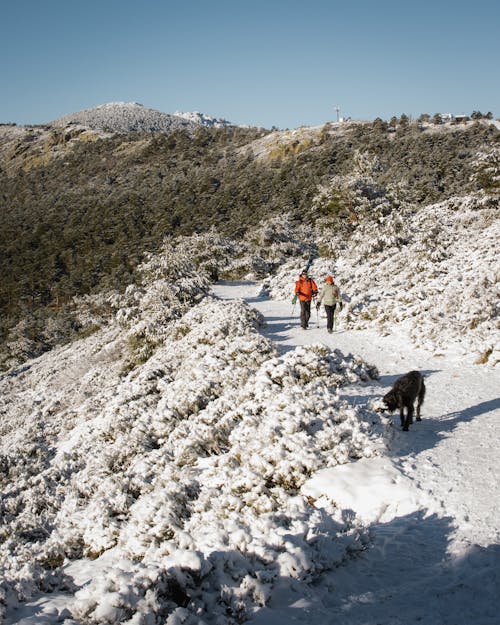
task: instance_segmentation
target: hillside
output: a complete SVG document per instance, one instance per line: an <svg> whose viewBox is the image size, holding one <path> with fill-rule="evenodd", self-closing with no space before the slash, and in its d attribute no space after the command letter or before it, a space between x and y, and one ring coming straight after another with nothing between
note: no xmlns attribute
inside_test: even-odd
<svg viewBox="0 0 500 625"><path fill-rule="evenodd" d="M216 286L214 298L209 281L192 265L192 241L184 240L184 250L168 245L140 266L140 282L108 302L117 312L89 336L51 351L1 375L2 419L0 438L2 505L0 604L7 625L52 625L59 622L75 625L186 623L190 625L280 624L292 616L302 625L336 623L340 611L346 624L359 625L374 609L381 622L404 611L412 625L426 614L429 625L455 622L437 617L445 612L450 619L474 617L482 625L494 625L498 606L496 481L498 455L491 449L492 423L499 408L495 395L496 369L464 363L461 357L433 354L401 338L398 323L388 320L385 337L373 325L364 330L349 330L347 314L340 318L343 334L326 335L323 323L304 333L291 313L290 301L269 300L258 295L259 284L236 283L233 297L228 287ZM400 434L394 420L377 412L377 401L398 374L415 366L426 372L428 389L423 421ZM106 303L101 295L82 305L81 314L93 314ZM371 607L366 601L367 590L378 601ZM312 264L319 277L324 260ZM274 223L277 251L280 231ZM398 297L407 291L401 282ZM413 574L406 573L410 558Z"/></svg>
<svg viewBox="0 0 500 625"><path fill-rule="evenodd" d="M499 298L500 264L497 257L496 244L500 236L500 222L498 218L498 198L481 195L469 195L426 206L417 211L409 209L391 213L359 226L347 243L344 236L320 228L315 240L329 251L313 262L311 271L320 284L329 272L334 275L344 294L344 306L341 316L343 324L350 329L376 328L381 335L392 334L395 328L416 346L425 348L438 356L453 353L460 355L465 362L497 364L500 360L499 325ZM265 289L274 299L287 299L292 291L301 266L298 259L285 262L274 275L266 280Z"/></svg>
<svg viewBox="0 0 500 625"><path fill-rule="evenodd" d="M93 130L112 133L147 132L163 132L168 133L182 129L194 129L198 124L187 118L160 112L137 103L114 102L66 115L50 122L46 125L64 128L69 125L77 125Z"/></svg>
<svg viewBox="0 0 500 625"><path fill-rule="evenodd" d="M242 301L226 304L208 295L208 282L196 274L186 256L167 247L141 267L143 286L129 288L109 326L67 347L58 348L0 378L4 418L1 426L2 510L0 606L29 601L39 590L67 593L68 600L77 590L64 571L68 562L94 563L101 572L77 593L65 613L77 623L111 623L128 621L134 614L155 623L187 605L189 596L197 606L189 610L230 623L264 601L265 587L278 573L302 576L302 558L317 559L317 573L338 560L362 534L350 522L337 523L297 498L297 490L313 470L373 454L374 447L383 445L382 431L377 432L378 417L341 402L335 390L377 374L363 362L316 346L281 357L271 342L257 331L263 319ZM310 544L304 535L291 553L287 553L288 535L308 528L340 537L339 548L321 556L321 543ZM109 557L124 564L109 569L105 563ZM311 392L318 395L313 411L307 398ZM109 595L102 601L103 579Z"/></svg>
<svg viewBox="0 0 500 625"><path fill-rule="evenodd" d="M0 458L0 617L9 625L165 625L307 624L366 623L375 605L377 622L398 623L404 609L410 624L442 625L464 621L494 625L498 612L498 485L498 455L492 447L500 337L498 324L500 132L490 123L444 128L405 126L391 129L375 121L278 132L239 128L205 128L157 133L117 134L76 127L0 128L2 315ZM327 335L319 311L311 330L301 331L291 301L294 282L308 258L319 285L332 272L344 293L338 334ZM402 434L394 417L380 413L380 397L399 375L414 367L425 372L428 389L423 420Z"/></svg>
<svg viewBox="0 0 500 625"><path fill-rule="evenodd" d="M285 242L280 259L268 259L255 231L259 224L285 212L290 216L292 237L289 256L299 248L324 254L314 235L302 237L301 228L322 222L349 238L360 225L403 210L417 211L423 206L480 191L493 192L499 187L490 169L500 134L493 124L479 122L460 127L405 126L390 128L375 122L326 125L320 128L272 132L249 128L204 128L158 132L113 133L74 125L27 128L0 126L0 181L1 193L0 266L3 277L0 296L2 313L1 341L12 344L22 334L25 354L33 357L61 341L76 337L81 329L71 309L73 298L108 289L122 290L135 279L134 273L146 251L159 251L165 236L188 236L213 229L227 238L240 259L252 254L263 259L249 264L239 261L239 269L225 274L224 264L214 267L211 275L243 275L251 270L261 277L287 257ZM486 155L484 164L477 163L480 154ZM45 330L53 325L58 328L56 333Z"/></svg>

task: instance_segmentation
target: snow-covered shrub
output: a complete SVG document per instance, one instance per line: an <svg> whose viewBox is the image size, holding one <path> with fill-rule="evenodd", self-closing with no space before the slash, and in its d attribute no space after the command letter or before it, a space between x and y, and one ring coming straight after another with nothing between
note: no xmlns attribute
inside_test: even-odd
<svg viewBox="0 0 500 625"><path fill-rule="evenodd" d="M160 253L155 255L149 255L144 263L139 267L138 272L143 285L131 284L126 290L121 306L116 315L117 320L128 332L128 346L129 356L124 368L124 372L132 369L137 365L147 361L164 339L172 322L182 316L189 308L203 299L209 291L210 281L197 271L187 253L176 248L171 241L166 240Z"/></svg>
<svg viewBox="0 0 500 625"><path fill-rule="evenodd" d="M189 236L177 237L175 241L176 249L181 253L191 259L197 270L200 274L206 276L209 280L214 281L225 276L228 266L238 257L246 255L246 250L245 246L234 240L224 236L213 227L205 233L196 233Z"/></svg>
<svg viewBox="0 0 500 625"><path fill-rule="evenodd" d="M241 301L226 302L207 297L183 311L173 299L178 316L150 334L158 341L148 360L123 375L129 331L143 323L143 308L71 346L59 348L0 379L5 414L0 451L3 490L0 559L6 587L24 600L38 590L64 589L71 594L70 572L78 559L84 561L94 579L76 594L74 603L68 602L69 615L79 623L234 623L247 617L256 606L265 605L278 578L311 579L341 561L349 551L363 548L367 537L354 521L343 518L341 511L318 509L300 493L300 487L314 470L376 453L377 437L372 430L377 417L339 399L339 386L361 382L374 374L366 364L319 345L301 348L279 357L269 341L258 332L261 316ZM129 305L154 299L163 268L154 263L154 274L127 296ZM197 276L186 287L198 298Z"/></svg>
<svg viewBox="0 0 500 625"><path fill-rule="evenodd" d="M474 171L471 179L478 184L485 192L498 198L500 191L500 148L493 147L488 150L479 154L477 158L473 163Z"/></svg>
<svg viewBox="0 0 500 625"><path fill-rule="evenodd" d="M308 258L316 249L314 230L310 224L298 224L288 212L277 217L267 219L258 226L248 231L244 237L251 249L262 257L267 275L291 258L302 257ZM264 275L262 271L256 275Z"/></svg>
<svg viewBox="0 0 500 625"><path fill-rule="evenodd" d="M497 202L492 196L480 195L455 198L416 210L411 208L381 216L375 221L364 221L349 238L322 227L318 239L320 248L329 250L328 255L314 261L310 272L320 287L328 273L333 274L343 294L344 308L340 315L344 327L355 329L378 327L383 334L396 324L417 344L433 350L457 349L468 356L470 361L483 362L494 365L499 362L499 329L497 325L498 314L500 266L496 252L496 242L500 235ZM298 261L290 261L282 266L277 274L264 282L264 288L275 299L291 299L302 264Z"/></svg>
<svg viewBox="0 0 500 625"><path fill-rule="evenodd" d="M329 250L329 238L330 234L339 232L347 235L355 230L356 226L367 219L372 221L385 215L389 214L399 207L400 203L397 199L399 194L397 184L390 188L384 188L377 181L377 175L383 168L378 158L370 156L365 153L357 151L354 156L353 169L348 175L336 175L326 184L320 185L312 202L312 208L318 215L322 216L317 225L320 231L326 228L329 232L320 245L320 249Z"/></svg>
<svg viewBox="0 0 500 625"><path fill-rule="evenodd" d="M175 244L178 251L190 258L196 267L197 271L211 280L264 277L274 270L288 258L299 255L308 256L315 247L312 227L295 223L289 213L267 219L247 231L243 238L237 241L223 236L213 228L205 233L177 238Z"/></svg>

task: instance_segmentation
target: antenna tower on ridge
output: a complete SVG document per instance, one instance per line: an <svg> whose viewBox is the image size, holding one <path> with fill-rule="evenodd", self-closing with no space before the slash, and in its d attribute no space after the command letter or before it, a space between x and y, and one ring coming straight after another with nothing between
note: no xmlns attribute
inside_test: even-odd
<svg viewBox="0 0 500 625"><path fill-rule="evenodd" d="M334 109L336 112L336 121L339 122L340 107L337 104L334 108Z"/></svg>

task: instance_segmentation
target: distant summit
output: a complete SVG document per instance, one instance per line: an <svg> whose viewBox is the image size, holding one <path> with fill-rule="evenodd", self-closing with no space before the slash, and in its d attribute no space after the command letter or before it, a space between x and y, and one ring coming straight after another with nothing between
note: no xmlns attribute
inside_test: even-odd
<svg viewBox="0 0 500 625"><path fill-rule="evenodd" d="M233 126L225 120L213 118L197 112L193 113L183 113L169 114L145 107L141 103L131 102L113 102L66 115L48 123L53 126L66 126L70 124L85 126L94 130L112 132L163 132L167 133L182 129L195 129L201 125L214 127Z"/></svg>

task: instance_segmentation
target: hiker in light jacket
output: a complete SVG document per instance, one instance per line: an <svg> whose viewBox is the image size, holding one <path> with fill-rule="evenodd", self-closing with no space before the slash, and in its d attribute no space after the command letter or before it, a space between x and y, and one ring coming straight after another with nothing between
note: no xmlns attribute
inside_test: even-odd
<svg viewBox="0 0 500 625"><path fill-rule="evenodd" d="M318 310L323 301L327 319L327 329L329 333L333 332L334 315L337 303L340 310L342 306L340 291L337 285L335 284L332 275L327 275L324 286L321 288L318 300L316 306Z"/></svg>

